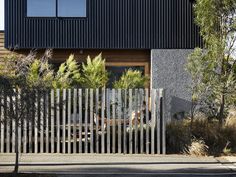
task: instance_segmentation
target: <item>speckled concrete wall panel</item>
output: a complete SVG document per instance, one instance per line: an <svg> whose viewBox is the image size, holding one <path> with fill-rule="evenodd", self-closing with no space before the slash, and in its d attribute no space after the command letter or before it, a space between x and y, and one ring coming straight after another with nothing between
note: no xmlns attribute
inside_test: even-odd
<svg viewBox="0 0 236 177"><path fill-rule="evenodd" d="M166 117L169 120L177 115L180 115L185 112L189 112L191 104L191 95L189 90L189 86L191 83L191 79L188 73L186 72L185 67L188 55L194 50L184 50L180 49L172 50L167 50L155 49L151 51L151 73L152 75L151 80L152 88L165 88L165 113Z"/></svg>

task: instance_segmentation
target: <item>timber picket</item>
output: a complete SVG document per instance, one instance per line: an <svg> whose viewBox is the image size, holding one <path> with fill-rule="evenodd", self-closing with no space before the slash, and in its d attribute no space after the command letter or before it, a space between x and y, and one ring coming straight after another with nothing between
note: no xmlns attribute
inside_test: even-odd
<svg viewBox="0 0 236 177"><path fill-rule="evenodd" d="M34 109L35 114L33 115L35 115L34 120L34 153L38 153L38 95L36 91L35 96L35 111Z"/></svg>
<svg viewBox="0 0 236 177"><path fill-rule="evenodd" d="M115 102L116 94L116 90L114 89L112 89L112 152L113 154L116 153L116 121L115 123L116 112L115 107L116 109Z"/></svg>
<svg viewBox="0 0 236 177"><path fill-rule="evenodd" d="M28 129L27 124L27 119L23 119L22 122L23 120L23 127L22 125L23 129L23 153L26 153L27 151L27 127Z"/></svg>
<svg viewBox="0 0 236 177"><path fill-rule="evenodd" d="M28 138L29 144L29 153L32 153L33 152L32 145L32 135L33 137L32 130L32 126L33 128L32 122L30 119L28 123L29 127L29 134ZM32 115L31 113L30 115Z"/></svg>
<svg viewBox="0 0 236 177"><path fill-rule="evenodd" d="M106 108L107 112L106 110L107 116L107 153L110 154L111 142L110 143L111 137L111 135L110 132L111 134L110 130L111 132L110 126L111 128L110 117L110 104L111 106L110 101L110 89L107 89L106 92L107 96L106 97L106 105L107 103Z"/></svg>
<svg viewBox="0 0 236 177"><path fill-rule="evenodd" d="M62 115L63 113L62 117L63 121L62 119L62 151L65 155L66 151L66 91L67 90L63 89L62 108L62 113L63 111Z"/></svg>
<svg viewBox="0 0 236 177"><path fill-rule="evenodd" d="M44 151L44 109L43 104L44 106L44 101L42 93L38 94L40 95L40 99L39 106L40 113L39 118L40 116L40 123L39 121L40 125L40 153L43 153Z"/></svg>
<svg viewBox="0 0 236 177"><path fill-rule="evenodd" d="M74 89L73 98L73 153L76 153L77 145L77 130L76 132L77 124L77 92L78 94L77 89Z"/></svg>
<svg viewBox="0 0 236 177"><path fill-rule="evenodd" d="M57 137L56 135L57 139L56 137L57 147L57 153L60 153L60 144L61 146L60 139L61 139L60 134L60 116L61 118L60 113L60 89L57 89L56 92L56 124L57 128L56 131Z"/></svg>
<svg viewBox="0 0 236 177"><path fill-rule="evenodd" d="M161 121L162 125L161 123L162 129L161 133L162 135L162 142L161 146L162 148L162 152L160 153L165 154L166 154L166 126L165 111L165 101L164 103L165 99L164 100L165 96L165 93L163 89L159 89L160 95L160 111Z"/></svg>
<svg viewBox="0 0 236 177"><path fill-rule="evenodd" d="M138 118L137 116L138 112L138 91L139 90L135 89L135 93L134 102L135 103L134 106L134 125L135 133L134 140L135 138L134 144L135 150L135 154L138 154L138 122L137 124Z"/></svg>
<svg viewBox="0 0 236 177"><path fill-rule="evenodd" d="M146 123L146 143L145 141L146 145L146 154L149 154L150 141L149 140L149 90L147 89L145 89L145 107L146 107L145 111L146 121L145 119Z"/></svg>
<svg viewBox="0 0 236 177"><path fill-rule="evenodd" d="M11 152L15 153L15 148L16 144L15 146L16 134L16 122L17 120L15 119L10 120L12 121L12 125L11 129L12 129L10 134L12 135L11 140L12 138L12 148ZM16 113L17 112L18 104L15 103L18 101L18 97L15 95L13 95L11 100L9 97L10 104L12 104L12 109L13 109L12 111ZM14 89L15 93L17 90Z"/></svg>
<svg viewBox="0 0 236 177"><path fill-rule="evenodd" d="M164 113L164 93L163 89L131 89L127 90L123 89L75 89L57 89L46 92L38 91L35 92L35 102L28 104L34 106L28 110L27 115L33 118L18 120L18 121L7 119L3 121L5 115L11 113L4 107L9 107L15 104L12 108L16 111L21 109L21 94L20 91L15 99L1 92L0 101L0 116L1 120L0 127L0 153L15 153L15 133L18 132L18 150L23 153L74 153L93 153L144 154L166 154L166 122Z"/></svg>
<svg viewBox="0 0 236 177"><path fill-rule="evenodd" d="M139 92L140 93L139 97L140 99L139 103L140 117L140 153L143 154L143 149L144 141L143 137L144 138L143 123L143 116L144 118L143 113L143 109L144 111L143 106L143 89L140 89Z"/></svg>
<svg viewBox="0 0 236 177"><path fill-rule="evenodd" d="M96 153L99 153L99 123L98 110L99 96L99 89L96 89L96 95L95 110L95 117L96 131L96 137L95 135L96 141Z"/></svg>
<svg viewBox="0 0 236 177"><path fill-rule="evenodd" d="M156 133L157 139L156 144L157 148L157 152L159 155L161 150L160 147L160 142L161 142L160 140L161 136L160 138L161 132L160 134L161 129L161 125L160 122L161 124L160 115L160 93L159 91L155 91L157 96L156 103L156 109L157 107L156 112L156 128L157 126L156 131L157 135Z"/></svg>
<svg viewBox="0 0 236 177"><path fill-rule="evenodd" d="M15 153L15 140L16 130L16 126L15 119L12 119L12 132L11 130L12 138L11 136L12 142L12 151L11 149L12 153Z"/></svg>
<svg viewBox="0 0 236 177"><path fill-rule="evenodd" d="M90 153L94 153L94 137L93 139L94 135L93 131L94 129L94 124L93 126L94 118L94 108L93 110L94 105L93 100L95 99L93 99L94 97L93 92L94 94L93 89L90 89L90 135L91 133L90 138L91 138L90 143Z"/></svg>
<svg viewBox="0 0 236 177"><path fill-rule="evenodd" d="M0 144L1 142L0 147L0 152L3 153L4 153L4 145L5 141L4 143L5 135L4 137L5 133L5 126L4 121L5 123L4 118L4 108L2 105L0 108L0 125L1 129L0 127L1 134L0 139L1 137ZM2 91L0 94L1 94L0 97L0 104L3 105L4 105L4 94Z"/></svg>
<svg viewBox="0 0 236 177"><path fill-rule="evenodd" d="M151 154L154 154L155 152L155 128L156 116L155 118L156 114L156 90L152 90L151 96L152 94L151 101L151 107L152 111L151 109L152 114L151 121L152 122L151 127Z"/></svg>
<svg viewBox="0 0 236 177"><path fill-rule="evenodd" d="M133 114L132 109L133 109L132 106L133 108L132 103L132 97L133 99L132 94L132 89L129 89L129 154L132 154L133 152L133 139L131 138L133 138L132 134L133 136L133 131L132 122L133 124L132 119L132 112Z"/></svg>
<svg viewBox="0 0 236 177"><path fill-rule="evenodd" d="M6 122L6 127L7 125L6 130L6 152L9 153L10 153L10 125L11 121L10 123L11 120L7 119ZM10 99L11 98L7 97L7 101L6 104L7 102L7 107L11 108L10 107ZM9 113L9 111L5 111L7 112L8 115Z"/></svg>
<svg viewBox="0 0 236 177"><path fill-rule="evenodd" d="M88 153L88 89L86 89L85 92L85 153Z"/></svg>
<svg viewBox="0 0 236 177"><path fill-rule="evenodd" d="M17 105L19 104L17 103L22 103L21 100L22 102L21 97L21 93L18 89L17 91L17 99L15 107L16 107L16 113L18 118L16 119L19 121L16 121L16 124L18 124L18 129L15 131L18 131L18 152L22 153L21 152L22 142L22 130L21 132L22 128L21 130L22 125L22 121L18 114L19 114L19 110L22 108L20 107L22 104Z"/></svg>
<svg viewBox="0 0 236 177"><path fill-rule="evenodd" d="M67 145L68 149L68 154L72 153L71 152L71 118L72 120L71 113L71 108L72 110L71 103L71 89L68 89L68 97L67 105L68 107L67 112L67 116L68 120L67 118L68 123L67 121L68 126L68 130L67 134L68 138L68 144L67 142L68 147Z"/></svg>
<svg viewBox="0 0 236 177"><path fill-rule="evenodd" d="M126 154L127 154L127 140L126 136L127 126L126 122L127 120L127 114L128 116L127 111L127 90L124 90L124 101L123 106L124 104L123 111L123 153Z"/></svg>
<svg viewBox="0 0 236 177"><path fill-rule="evenodd" d="M79 153L82 153L82 89L79 89Z"/></svg>
<svg viewBox="0 0 236 177"><path fill-rule="evenodd" d="M121 103L121 89L118 89L118 94L117 92L118 96L118 107L117 109L118 113L117 111L118 121L118 152L120 155L121 151L121 145L122 147L121 140L121 111L122 113L121 106L122 106Z"/></svg>
<svg viewBox="0 0 236 177"><path fill-rule="evenodd" d="M101 102L102 100L101 105L101 132L102 130L101 137L101 152L102 154L105 153L105 129L104 125L105 126L104 122L105 116L105 89L102 89L102 98Z"/></svg>
<svg viewBox="0 0 236 177"><path fill-rule="evenodd" d="M50 111L51 115L50 114L51 118L51 130L50 128L51 132L51 153L54 153L54 142L55 144L54 135L54 128L55 120L54 122L55 116L55 103L54 105L55 101L55 96L54 98L55 93L54 90L51 90L51 113Z"/></svg>
<svg viewBox="0 0 236 177"><path fill-rule="evenodd" d="M32 106L29 110L28 108L28 115L30 118L28 120L28 126L29 126L28 128L29 132L28 136L27 140L28 138L28 152L31 153L33 152L33 143L32 145L33 141L33 112L35 112L31 110L33 110ZM32 100L30 100L28 104L31 105L33 104Z"/></svg>
<svg viewBox="0 0 236 177"><path fill-rule="evenodd" d="M46 138L45 136L46 140L45 138L46 146L46 153L49 153L49 118L50 120L49 113L49 96L47 91L45 97L44 95L45 101L45 102L43 106L44 106L45 112L44 110L45 125L45 134Z"/></svg>

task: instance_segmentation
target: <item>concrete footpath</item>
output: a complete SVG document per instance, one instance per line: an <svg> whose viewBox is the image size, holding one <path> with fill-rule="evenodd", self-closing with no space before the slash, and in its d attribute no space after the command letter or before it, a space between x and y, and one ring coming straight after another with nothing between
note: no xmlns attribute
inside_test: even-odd
<svg viewBox="0 0 236 177"><path fill-rule="evenodd" d="M209 176L236 177L236 158L231 158L227 157L223 158L205 157L200 158L178 155L163 156L153 155L79 155L75 154L69 155L53 154L26 154L20 156L20 167L19 169L20 173L36 173L53 174L62 177L74 177L76 176L87 177L91 176L102 177L114 176L119 177L148 176L146 177L159 176L187 176L193 177L204 176ZM0 154L0 173L7 173L12 171L14 166L14 154Z"/></svg>

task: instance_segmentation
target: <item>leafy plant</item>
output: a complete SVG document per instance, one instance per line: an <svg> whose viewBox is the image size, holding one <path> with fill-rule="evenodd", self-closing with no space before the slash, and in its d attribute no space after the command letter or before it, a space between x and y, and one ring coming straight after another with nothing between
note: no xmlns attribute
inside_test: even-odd
<svg viewBox="0 0 236 177"><path fill-rule="evenodd" d="M4 56L3 59L3 60L0 65L0 76L3 77L15 77L16 67L15 67L16 65L15 64L20 57L20 56L17 55L13 53L11 53L9 54Z"/></svg>
<svg viewBox="0 0 236 177"><path fill-rule="evenodd" d="M235 60L236 32L236 0L197 0L195 6L196 22L199 27L205 45L205 49L195 49L194 53L189 57L187 67L188 70L192 76L194 87L192 88L193 94L193 101L198 100L196 101L202 100L204 103L202 107L210 112L214 110L220 125L223 125L224 118L226 117L228 107L236 102L232 100L236 94L235 90L236 84L236 76L235 72L236 64Z"/></svg>
<svg viewBox="0 0 236 177"><path fill-rule="evenodd" d="M77 63L74 58L74 55L70 55L66 62L60 65L59 70L58 70L56 75L55 80L53 83L53 87L56 88L69 88L73 86L78 85L81 81L81 76L79 67Z"/></svg>
<svg viewBox="0 0 236 177"><path fill-rule="evenodd" d="M37 59L33 61L33 62L29 67L26 80L28 85L33 88L40 88L38 87L50 88L52 87L52 83L54 78L54 73L47 61L42 61Z"/></svg>
<svg viewBox="0 0 236 177"><path fill-rule="evenodd" d="M24 57L22 56L9 55L5 65L1 71L0 78L0 93L5 93L0 95L0 99L8 98L4 104L0 103L0 109L5 110L6 114L1 121L4 122L15 121L15 161L14 176L17 176L19 165L19 140L18 142L19 134L19 128L25 120L28 122L33 121L33 117L32 113L36 110L34 106L34 103L42 98L42 94L45 90L50 85L53 78L53 72L47 62L50 52L45 52L44 56L40 60L36 59L36 55L33 51L29 55ZM9 65L9 68L5 67ZM21 99L15 99L19 97ZM39 104L38 106L44 106ZM15 108L18 107L18 109Z"/></svg>
<svg viewBox="0 0 236 177"><path fill-rule="evenodd" d="M148 77L142 75L141 71L129 69L121 76L120 80L115 82L113 85L114 88L117 89L127 89L140 88L144 88L148 81Z"/></svg>
<svg viewBox="0 0 236 177"><path fill-rule="evenodd" d="M87 62L86 63L82 63L82 83L83 87L90 88L94 89L99 88L105 87L108 81L108 73L105 68L105 59L102 58L102 54L100 54L97 56L93 59L91 59L89 55L87 58Z"/></svg>

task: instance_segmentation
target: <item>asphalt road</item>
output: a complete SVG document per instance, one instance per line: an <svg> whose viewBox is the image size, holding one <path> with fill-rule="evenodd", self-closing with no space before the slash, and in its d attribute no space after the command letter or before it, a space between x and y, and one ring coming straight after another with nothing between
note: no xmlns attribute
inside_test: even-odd
<svg viewBox="0 0 236 177"><path fill-rule="evenodd" d="M46 154L29 154L25 155L22 155L20 159L20 167L19 169L21 173L29 173L52 174L59 177L155 177L214 177L236 177L236 168L235 164L224 159L211 157L201 157L203 158L176 155L168 156L161 156L155 155L153 156L141 155L68 155L52 154L54 155ZM0 173L12 172L14 165L14 154L0 154Z"/></svg>

